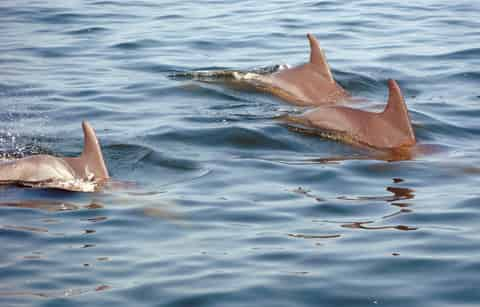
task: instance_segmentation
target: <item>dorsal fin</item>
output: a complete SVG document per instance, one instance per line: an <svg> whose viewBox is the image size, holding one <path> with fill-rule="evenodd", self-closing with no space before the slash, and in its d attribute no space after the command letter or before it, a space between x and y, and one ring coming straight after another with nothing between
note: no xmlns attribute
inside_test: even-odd
<svg viewBox="0 0 480 307"><path fill-rule="evenodd" d="M96 179L105 179L109 178L108 171L104 161L103 156L99 142L93 129L87 121L83 121L82 126L84 134L84 148L80 158L86 168L88 168L88 171L94 174Z"/></svg>
<svg viewBox="0 0 480 307"><path fill-rule="evenodd" d="M407 143L410 145L415 144L416 141L413 129L411 123L407 107L400 89L398 85L395 80L389 78L388 82L389 92L389 96L388 100L387 105L382 113L382 117L388 121L392 127L398 129L408 137Z"/></svg>
<svg viewBox="0 0 480 307"><path fill-rule="evenodd" d="M321 49L317 40L313 35L309 33L307 36L309 40L310 46L310 63L314 65L330 82L334 82L333 76L332 74L324 53L322 49Z"/></svg>

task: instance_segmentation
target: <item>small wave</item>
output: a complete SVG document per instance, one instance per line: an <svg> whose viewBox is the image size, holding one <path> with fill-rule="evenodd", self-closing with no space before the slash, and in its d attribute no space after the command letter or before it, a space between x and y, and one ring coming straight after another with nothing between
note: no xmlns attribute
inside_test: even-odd
<svg viewBox="0 0 480 307"><path fill-rule="evenodd" d="M195 161L186 159L182 159L175 157L167 156L156 151L151 150L147 153L141 158L140 158L138 162L149 163L179 170L197 170L202 168Z"/></svg>
<svg viewBox="0 0 480 307"><path fill-rule="evenodd" d="M63 13L57 13L45 15L37 16L37 21L39 21L51 24L68 24L77 22L83 18L87 17L88 15L79 14L75 13L65 13L61 12Z"/></svg>
<svg viewBox="0 0 480 307"><path fill-rule="evenodd" d="M129 50L134 50L152 47L157 47L161 46L161 42L156 40L148 39L142 39L144 40L140 40L125 42L119 43L112 46L112 48L118 49Z"/></svg>
<svg viewBox="0 0 480 307"><path fill-rule="evenodd" d="M64 47L58 46L60 47L30 47L19 49L20 50L31 54L35 56L46 58L58 58L73 57L78 56L78 48L70 47Z"/></svg>
<svg viewBox="0 0 480 307"><path fill-rule="evenodd" d="M376 226L369 226L365 224L369 224L374 223L371 221L368 221L364 222L356 222L344 224L340 225L345 228L359 229L368 230L390 230L411 231L419 229L417 228L419 227L404 225L398 225Z"/></svg>
<svg viewBox="0 0 480 307"><path fill-rule="evenodd" d="M21 200L17 201L6 201L0 202L0 207L5 207L24 208L46 210L44 211L52 212L67 211L78 210L80 207L74 204L68 203L62 201L48 200Z"/></svg>
<svg viewBox="0 0 480 307"><path fill-rule="evenodd" d="M64 33L68 34L73 35L78 35L95 34L108 31L110 29L103 27L85 27L87 28L83 28L76 30L68 31Z"/></svg>
<svg viewBox="0 0 480 307"><path fill-rule="evenodd" d="M292 144L283 138L281 139L276 138L269 133L265 132L260 129L253 129L237 126L227 126L223 127L196 129L184 129L165 132L147 136L151 140L161 139L162 140L174 140L177 142L183 142L189 144L196 144L202 146L225 146L237 148L274 149L294 149L294 144Z"/></svg>
<svg viewBox="0 0 480 307"><path fill-rule="evenodd" d="M468 49L460 50L452 52L443 53L437 54L432 53L430 54L409 54L405 53L399 54L400 53L390 54L380 58L384 61L389 62L405 62L405 63L418 61L435 60L476 60L480 55L480 48L470 48Z"/></svg>

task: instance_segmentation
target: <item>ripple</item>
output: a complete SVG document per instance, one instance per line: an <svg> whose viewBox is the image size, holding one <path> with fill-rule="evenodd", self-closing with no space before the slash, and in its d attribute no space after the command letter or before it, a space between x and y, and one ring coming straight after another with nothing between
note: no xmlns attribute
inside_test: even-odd
<svg viewBox="0 0 480 307"><path fill-rule="evenodd" d="M290 233L288 235L289 237L307 239L323 239L338 238L342 236L340 234L326 235L312 235L302 234L294 233L296 234Z"/></svg>
<svg viewBox="0 0 480 307"><path fill-rule="evenodd" d="M247 148L280 149L289 149L291 145L286 142L277 139L258 129L249 129L244 127L234 126L232 127L221 127L205 129L185 129L167 132L159 134L149 135L148 139L152 140L157 139L167 139L175 140L187 143L207 146L212 145L217 145L229 146L239 148Z"/></svg>
<svg viewBox="0 0 480 307"><path fill-rule="evenodd" d="M365 222L355 222L347 224L343 224L342 227L349 228L357 229L372 230L385 230L392 229L404 231L408 231L417 230L418 228L416 227L404 225L400 225L388 226L390 225L384 226L370 226L365 224L370 224L374 222L370 221L367 221Z"/></svg>
<svg viewBox="0 0 480 307"><path fill-rule="evenodd" d="M52 13L54 14L41 15L37 15L37 21L43 22L51 24L67 24L74 23L78 22L87 16L87 15L75 13Z"/></svg>
<svg viewBox="0 0 480 307"><path fill-rule="evenodd" d="M0 186L0 302L1 306L88 305L228 306L476 306L480 299L475 287L479 270L479 155L480 117L478 86L478 5L474 1L405 3L380 1L246 2L111 1L93 0L65 4L52 1L0 1L2 31L0 69L4 72L0 84L0 156L10 158L39 153L66 155L81 152L82 141L78 123L83 119L93 119L113 178L110 186L101 193L90 194ZM286 113L304 111L268 95L232 86L226 78L231 70L271 73L277 71L281 63L304 63L308 58L307 31L319 36L336 79L367 108L384 107L387 95L386 78L395 78L401 84L419 143L405 161L294 131L277 118Z"/></svg>
<svg viewBox="0 0 480 307"><path fill-rule="evenodd" d="M45 210L49 212L57 212L64 211L77 210L80 208L76 205L59 201L41 200L23 200L25 201L20 201L0 202L0 207L6 207L25 208Z"/></svg>
<svg viewBox="0 0 480 307"><path fill-rule="evenodd" d="M161 43L160 41L154 40L142 39L144 40L139 40L127 42L124 42L113 45L112 48L118 49L129 50L135 50L139 49L155 47L159 47Z"/></svg>
<svg viewBox="0 0 480 307"><path fill-rule="evenodd" d="M85 35L103 33L109 31L109 29L105 27L99 27L93 26L95 27L85 27L77 30L73 30L65 32L66 34L75 35Z"/></svg>

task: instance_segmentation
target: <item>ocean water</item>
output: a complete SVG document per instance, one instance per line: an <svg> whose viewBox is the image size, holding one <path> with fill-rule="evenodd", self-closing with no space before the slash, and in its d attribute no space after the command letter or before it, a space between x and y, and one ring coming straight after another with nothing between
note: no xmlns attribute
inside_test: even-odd
<svg viewBox="0 0 480 307"><path fill-rule="evenodd" d="M2 155L21 156L43 152L63 156L78 155L82 146L81 120L88 120L96 128L111 175L117 182L102 193L79 193L11 187L0 187L0 306L225 306L478 306L480 302L480 166L480 93L480 3L473 1L426 0L415 3L370 0L348 1L52 1L2 0L0 4L0 148ZM293 131L275 117L299 110L269 95L171 77L174 72L221 69L252 70L284 64L297 65L308 59L307 32L315 34L325 50L336 79L355 96L366 98L380 109L387 99L386 79L395 78L403 89L419 143L438 148L411 160L392 162L362 158L366 152L348 145Z"/></svg>

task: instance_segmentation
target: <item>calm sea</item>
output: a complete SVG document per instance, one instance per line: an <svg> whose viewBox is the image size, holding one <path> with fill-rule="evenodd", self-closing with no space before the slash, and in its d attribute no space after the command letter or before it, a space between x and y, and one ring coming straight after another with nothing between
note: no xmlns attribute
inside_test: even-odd
<svg viewBox="0 0 480 307"><path fill-rule="evenodd" d="M476 1L425 0L416 2L364 0L352 1L53 1L1 0L0 7L0 153L19 156L40 153L77 156L82 147L81 120L88 119L96 129L112 176L123 184L101 193L74 193L6 187L0 187L0 306L278 306L478 306L480 302L480 119L480 3ZM389 162L361 158L364 151L344 144L293 131L274 118L297 109L267 95L170 77L173 72L218 69L257 69L285 63L295 65L308 60L307 31L316 35L324 48L337 80L355 96L369 99L380 108L386 103L388 77L398 80L410 110L418 140L439 149L409 161Z"/></svg>

